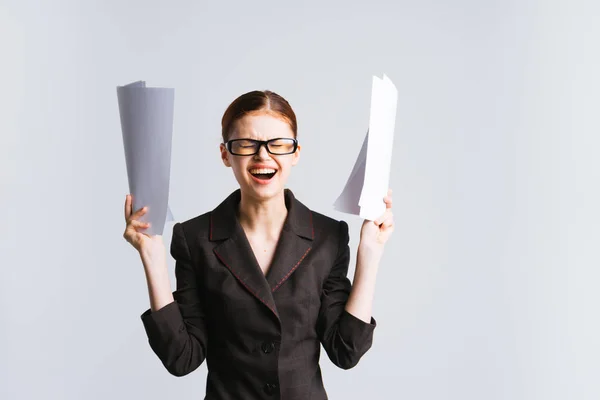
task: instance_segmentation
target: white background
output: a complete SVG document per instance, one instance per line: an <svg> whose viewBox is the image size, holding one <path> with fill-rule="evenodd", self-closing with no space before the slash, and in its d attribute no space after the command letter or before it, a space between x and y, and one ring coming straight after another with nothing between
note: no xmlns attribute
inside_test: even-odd
<svg viewBox="0 0 600 400"><path fill-rule="evenodd" d="M332 205L348 177L367 128L372 75L388 74L400 91L390 187L394 189L395 232L386 249L378 278L374 315L378 322L373 346L354 370L337 370L322 353L325 385L331 399L492 400L599 399L600 361L598 302L600 219L600 135L600 4L592 1L479 1L469 0L293 2L109 1L0 1L0 8L0 369L0 399L125 399L204 398L206 365L184 378L171 377L150 349L139 315L150 306L142 266L136 251L123 240L123 205L128 189L115 86L142 79L150 85L176 88L170 200L176 219L182 221L212 209L237 186L232 173L219 161L220 117L236 96L253 89L272 89L287 98L298 115L302 158L287 184L299 199L314 210L349 221L353 253L358 243L360 219L334 211ZM169 244L172 225L166 225L164 240Z"/></svg>

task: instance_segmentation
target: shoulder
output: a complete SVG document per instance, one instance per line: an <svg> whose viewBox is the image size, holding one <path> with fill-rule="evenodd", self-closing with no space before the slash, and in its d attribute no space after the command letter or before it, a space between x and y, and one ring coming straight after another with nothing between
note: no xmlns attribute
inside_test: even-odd
<svg viewBox="0 0 600 400"><path fill-rule="evenodd" d="M206 212L202 214L183 221L176 222L173 227L174 236L178 231L182 234L187 238L192 237L204 237L208 238L209 234L210 224L210 216L211 212Z"/></svg>
<svg viewBox="0 0 600 400"><path fill-rule="evenodd" d="M217 232L217 237L220 237L230 229L234 222L235 218L235 206L240 198L240 190L238 189L231 193L215 207L211 210L196 216L175 224L174 228L174 232L180 229L187 237L202 238L206 238L211 239L213 234Z"/></svg>
<svg viewBox="0 0 600 400"><path fill-rule="evenodd" d="M325 250L325 251L333 256L335 254L339 255L345 247L347 247L349 243L349 230L347 222L341 219L337 219L315 211L311 210L313 225L315 242L319 244L318 247Z"/></svg>
<svg viewBox="0 0 600 400"><path fill-rule="evenodd" d="M349 242L349 230L347 222L342 219L337 219L320 212L307 208L310 212L311 216L311 223L314 234L314 240L322 244L331 249L339 249Z"/></svg>
<svg viewBox="0 0 600 400"><path fill-rule="evenodd" d="M319 236L319 234L329 234L339 232L348 226L344 220L339 220L320 212L316 211L298 198L294 194L291 190L286 189L286 204L293 204L292 212L293 214L291 218L292 220L300 225L305 225L310 219L310 224L315 236Z"/></svg>
<svg viewBox="0 0 600 400"><path fill-rule="evenodd" d="M348 226L346 220L339 220L321 213L311 210L315 234L319 233L332 234L337 234L345 229L347 232Z"/></svg>

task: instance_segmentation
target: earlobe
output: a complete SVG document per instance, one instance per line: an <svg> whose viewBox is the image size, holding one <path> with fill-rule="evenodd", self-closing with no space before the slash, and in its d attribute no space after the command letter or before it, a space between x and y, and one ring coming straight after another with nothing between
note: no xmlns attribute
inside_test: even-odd
<svg viewBox="0 0 600 400"><path fill-rule="evenodd" d="M220 146L221 158L223 162L226 167L231 167L231 165L228 158L228 154L227 151L222 144Z"/></svg>
<svg viewBox="0 0 600 400"><path fill-rule="evenodd" d="M226 167L231 167L231 165L227 155L225 154L222 158L223 162Z"/></svg>

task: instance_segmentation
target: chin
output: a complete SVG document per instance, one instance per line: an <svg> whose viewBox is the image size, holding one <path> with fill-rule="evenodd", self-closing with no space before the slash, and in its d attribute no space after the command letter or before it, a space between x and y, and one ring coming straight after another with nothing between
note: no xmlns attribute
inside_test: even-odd
<svg viewBox="0 0 600 400"><path fill-rule="evenodd" d="M283 189L283 187L279 185L272 184L267 187L257 187L251 183L246 186L248 194L251 194L253 198L266 200L271 198L280 194Z"/></svg>
<svg viewBox="0 0 600 400"><path fill-rule="evenodd" d="M258 185L253 182L245 182L243 186L241 186L246 194L258 200L267 200L279 195L283 191L284 187L281 182L276 181L271 183L267 185Z"/></svg>

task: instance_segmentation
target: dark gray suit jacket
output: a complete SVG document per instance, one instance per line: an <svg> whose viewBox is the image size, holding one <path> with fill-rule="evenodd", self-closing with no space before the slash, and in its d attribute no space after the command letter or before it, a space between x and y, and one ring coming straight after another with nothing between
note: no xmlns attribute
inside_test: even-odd
<svg viewBox="0 0 600 400"><path fill-rule="evenodd" d="M371 346L376 323L373 317L368 324L344 310L352 286L347 276L349 263L348 226L345 221L338 221L310 210L285 189L285 202L288 212L269 272L263 274L236 215L241 193L239 189L231 194L214 210L174 226L170 251L175 260L176 288L173 302L154 312L146 310L141 317L151 347L168 371L175 376L183 376L193 371L206 359L208 372L205 400L245 399L323 400L328 398L323 385L319 361L321 343L332 363L346 370L354 367Z"/></svg>

